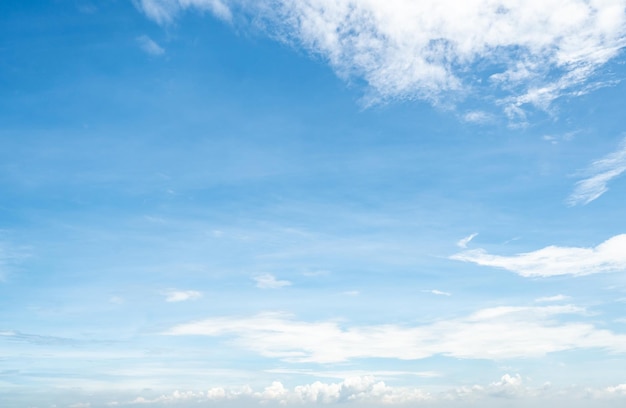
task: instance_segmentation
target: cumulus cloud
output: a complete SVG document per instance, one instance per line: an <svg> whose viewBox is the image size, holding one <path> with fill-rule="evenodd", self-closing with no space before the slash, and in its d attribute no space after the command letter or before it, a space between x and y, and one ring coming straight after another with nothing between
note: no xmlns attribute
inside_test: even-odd
<svg viewBox="0 0 626 408"><path fill-rule="evenodd" d="M137 38L137 42L141 49L145 52L151 55L155 56L159 56L165 54L165 50L147 35L143 35Z"/></svg>
<svg viewBox="0 0 626 408"><path fill-rule="evenodd" d="M460 358L481 359L500 359L524 357L538 357L552 352L584 348L601 348L616 352L626 352L626 336L599 329L587 323L573 321L571 317L564 323L558 321L559 316L584 314L584 309L570 305L537 307L499 307L481 310L469 316L416 326L384 325L344 327L336 321L308 322L295 320L292 316L279 313L266 313L248 317L219 317L178 325L163 334L176 336L185 335L228 336L238 346L258 353L263 356L298 363L308 362L323 363L341 362L357 358L386 358L406 360L416 360L438 355Z"/></svg>
<svg viewBox="0 0 626 408"><path fill-rule="evenodd" d="M590 176L577 182L574 190L567 200L567 204L571 206L588 204L598 198L608 190L608 182L619 176L626 171L626 139L624 139L620 145L619 149L603 158L592 163L590 167L586 171Z"/></svg>
<svg viewBox="0 0 626 408"><path fill-rule="evenodd" d="M536 251L509 256L492 255L482 249L470 250L453 255L450 259L475 263L479 265L501 268L514 272L525 277L547 277L563 275L573 275L578 276L606 272L610 272L626 270L626 234L619 234L594 247L589 248L549 246Z"/></svg>
<svg viewBox="0 0 626 408"><path fill-rule="evenodd" d="M198 299L202 296L201 292L196 291L192 290L183 291L177 290L171 290L166 293L166 302L179 302Z"/></svg>
<svg viewBox="0 0 626 408"><path fill-rule="evenodd" d="M457 246L461 248L467 248L467 246L471 240L472 241L478 234L479 233L473 233L468 236L463 238L457 242Z"/></svg>
<svg viewBox="0 0 626 408"><path fill-rule="evenodd" d="M392 386L371 375L348 377L338 382L316 382L288 387L278 380L259 390L254 390L248 385L236 387L214 387L204 391L177 391L154 398L138 397L126 403L113 402L106 405L112 406L141 404L148 405L188 406L187 404L209 403L213 406L222 406L226 402L237 402L241 404L293 406L320 405L343 403L354 403L365 406L417 404L431 406L449 406L455 402L480 406L502 406L504 399L508 400L507 407L514 399L523 404L513 406L527 406L532 401L536 405L538 397L543 397L543 401L550 401L559 405L569 406L562 396L566 394L571 398L568 402L584 400L596 403L602 400L615 401L626 397L626 384L601 388L570 387L566 389L556 389L545 383L539 386L527 384L528 380L517 374L505 373L499 380L486 384L478 384L450 389L440 389L437 393L413 386Z"/></svg>
<svg viewBox="0 0 626 408"><path fill-rule="evenodd" d="M369 85L372 101L376 102L392 99L423 99L436 103L450 95L461 96L480 91L509 94L497 101L511 118L524 119L524 104L547 109L551 102L564 94L579 95L594 87L588 82L598 68L617 55L625 44L626 18L624 0L427 0L359 0L261 0L252 2L241 0L137 0L137 5L148 17L161 24L172 22L180 12L187 9L206 10L225 20L231 20L233 13L238 13L266 30L272 37L306 49L324 58L341 78L361 78ZM481 115L469 115L468 119L482 119Z"/></svg>
<svg viewBox="0 0 626 408"><path fill-rule="evenodd" d="M257 287L263 289L275 289L280 288L291 285L291 282L286 280L279 280L274 276L270 274L264 274L254 277Z"/></svg>
<svg viewBox="0 0 626 408"><path fill-rule="evenodd" d="M351 401L365 403L383 403L387 404L423 401L432 399L428 393L416 388L387 386L383 381L378 381L372 376L348 377L339 383L324 383L319 381L309 384L299 385L292 388L285 387L280 381L276 381L257 392L248 386L238 387L214 387L205 392L199 391L178 391L155 398L150 399L143 397L139 397L130 402L130 404L142 404L173 403L187 401L199 402L208 401L216 402L232 400L255 401L263 403L275 402L281 405L312 403L326 404Z"/></svg>

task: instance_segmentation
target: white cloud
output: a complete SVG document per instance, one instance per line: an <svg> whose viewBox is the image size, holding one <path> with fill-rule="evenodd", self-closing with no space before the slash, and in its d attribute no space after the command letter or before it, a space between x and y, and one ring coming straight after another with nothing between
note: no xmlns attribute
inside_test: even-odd
<svg viewBox="0 0 626 408"><path fill-rule="evenodd" d="M472 262L480 265L501 268L514 272L525 277L546 277L562 275L586 275L605 272L610 272L626 270L626 234L622 234L613 237L595 247L590 248L549 246L539 250L510 256L491 255L482 249L470 250L453 255L451 259L467 262Z"/></svg>
<svg viewBox="0 0 626 408"><path fill-rule="evenodd" d="M291 282L286 280L277 280L276 277L270 274L262 274L264 275L259 275L254 278L257 287L263 289L275 289L280 288L291 285Z"/></svg>
<svg viewBox="0 0 626 408"><path fill-rule="evenodd" d="M194 8L203 11L208 11L220 19L227 21L231 20L232 16L230 10L223 1L219 0L134 0L135 4L150 18L160 24L167 24L172 23L181 10L188 8Z"/></svg>
<svg viewBox="0 0 626 408"><path fill-rule="evenodd" d="M570 387L561 389L554 388L548 383L533 387L521 375L506 373L498 380L487 384L458 387L453 389L440 389L437 393L413 386L392 386L371 375L347 377L338 382L324 382L318 381L308 384L297 385L291 388L276 380L261 390L255 391L248 385L237 387L213 387L206 391L177 391L154 398L138 397L127 403L117 403L108 405L129 405L140 404L184 406L209 402L213 406L225 406L223 402L236 401L242 404L267 404L284 406L321 405L355 403L361 406L398 405L407 406L407 404L445 407L456 406L455 402L465 405L494 407L509 406L527 406L542 401L560 406L570 406L567 402L585 400L587 405L597 403L603 400L615 401L626 397L626 384L601 388Z"/></svg>
<svg viewBox="0 0 626 408"><path fill-rule="evenodd" d="M427 290L423 292L425 292L440 296L451 296L452 294L448 292L441 291L436 289L432 289L434 290Z"/></svg>
<svg viewBox="0 0 626 408"><path fill-rule="evenodd" d="M463 238L457 242L457 246L461 248L467 248L467 246L471 240L472 241L478 234L479 233L473 233L468 236Z"/></svg>
<svg viewBox="0 0 626 408"><path fill-rule="evenodd" d="M587 170L589 177L577 182L574 190L568 198L566 203L572 206L580 204L585 205L598 198L608 190L607 183L613 179L619 176L626 171L626 139L624 139L621 144L619 149L603 158L594 162Z"/></svg>
<svg viewBox="0 0 626 408"><path fill-rule="evenodd" d="M192 290L183 291L177 290L171 290L166 293L166 302L180 302L190 300L194 300L198 299L202 296L201 292L196 291Z"/></svg>
<svg viewBox="0 0 626 408"><path fill-rule="evenodd" d="M145 52L151 55L156 56L164 55L165 51L161 46L159 46L156 42L146 35L143 35L139 37L138 36L137 41L141 49Z"/></svg>
<svg viewBox="0 0 626 408"><path fill-rule="evenodd" d="M616 352L626 352L626 336L599 329L590 324L570 320L564 323L557 322L557 316L583 314L585 310L570 305L537 307L500 307L481 310L467 317L441 321L417 326L386 325L372 326L342 327L337 321L307 322L294 320L291 316L279 313L267 313L245 318L233 317L212 318L176 326L163 334L170 335L197 335L234 337L233 344L256 352L265 357L277 358L289 362L333 363L358 358L386 358L406 360L416 360L438 355L460 358L481 359L495 359L538 357L552 352L584 348L601 348Z"/></svg>
<svg viewBox="0 0 626 408"><path fill-rule="evenodd" d="M171 22L184 9L209 10L221 19L230 20L233 11L250 16L250 20L267 30L272 37L305 48L327 60L341 78L364 78L371 90L371 101L383 101L389 99L425 99L436 103L451 93L458 96L481 91L505 91L509 96L497 101L511 117L524 120L523 106L530 104L545 110L553 100L564 94L579 95L594 87L587 82L598 68L617 55L625 43L625 0L429 0L360 0L261 0L253 2L238 0L137 0L138 7L150 18L162 24ZM487 77L495 68L501 71ZM480 117L470 114L469 120Z"/></svg>
<svg viewBox="0 0 626 408"><path fill-rule="evenodd" d="M481 111L470 111L463 114L462 118L465 122L479 124L484 124L489 122L493 120L493 116L487 112Z"/></svg>
<svg viewBox="0 0 626 408"><path fill-rule="evenodd" d="M535 302L541 303L548 302L557 302L567 300L571 298L568 296L559 294L559 295L550 296L546 297L542 297L535 299Z"/></svg>

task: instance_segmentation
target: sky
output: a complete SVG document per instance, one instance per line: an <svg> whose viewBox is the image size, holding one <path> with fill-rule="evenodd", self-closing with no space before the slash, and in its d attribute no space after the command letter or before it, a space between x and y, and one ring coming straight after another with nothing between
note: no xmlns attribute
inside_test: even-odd
<svg viewBox="0 0 626 408"><path fill-rule="evenodd" d="M626 402L626 128L623 111L626 101L626 1L618 0L134 0L0 1L0 406L9 408L200 407L474 407L623 407Z"/></svg>

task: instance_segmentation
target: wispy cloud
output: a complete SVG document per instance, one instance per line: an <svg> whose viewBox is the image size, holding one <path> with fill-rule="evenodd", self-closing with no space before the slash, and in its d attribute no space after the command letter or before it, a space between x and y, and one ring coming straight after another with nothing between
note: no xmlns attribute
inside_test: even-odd
<svg viewBox="0 0 626 408"><path fill-rule="evenodd" d="M143 51L151 55L155 56L159 56L165 54L165 50L152 39L146 35L142 35L136 39L139 46Z"/></svg>
<svg viewBox="0 0 626 408"><path fill-rule="evenodd" d="M568 296L559 294L559 295L550 296L546 297L542 297L535 299L535 302L541 303L550 302L557 302L567 300L571 298Z"/></svg>
<svg viewBox="0 0 626 408"><path fill-rule="evenodd" d="M621 234L613 237L595 247L590 248L549 246L536 251L509 256L502 256L489 254L483 249L469 250L453 255L451 259L467 262L472 262L480 265L505 269L526 277L546 277L562 275L588 275L598 273L626 270L626 234Z"/></svg>
<svg viewBox="0 0 626 408"><path fill-rule="evenodd" d="M626 352L626 336L599 329L592 325L570 320L561 324L556 318L563 314L574 315L584 313L584 309L569 305L537 307L499 307L481 310L466 317L417 326L405 326L393 325L342 327L337 321L307 322L294 320L290 315L278 313L266 313L246 318L232 317L213 318L176 326L163 334L177 335L235 336L237 345L257 352L263 356L299 363L307 362L324 363L340 362L358 358L386 358L406 360L422 359L436 355L475 359L493 359L539 357L551 352L587 348L602 348L617 352Z"/></svg>
<svg viewBox="0 0 626 408"><path fill-rule="evenodd" d="M457 246L461 248L467 248L467 245L479 234L477 233L473 233L468 236L463 238L457 242Z"/></svg>
<svg viewBox="0 0 626 408"><path fill-rule="evenodd" d="M235 3L231 1L211 0L136 0L136 4L146 15L160 24L170 24L182 10L192 7L201 11L208 11L223 20L227 21L231 20L232 16L229 7L224 3Z"/></svg>
<svg viewBox="0 0 626 408"><path fill-rule="evenodd" d="M586 172L590 176L577 182L574 190L566 201L568 205L572 206L579 205L585 205L595 200L608 190L608 182L619 176L626 171L626 138L621 143L619 149L603 158L592 163Z"/></svg>
<svg viewBox="0 0 626 408"><path fill-rule="evenodd" d="M192 290L180 291L182 290L170 290L165 293L166 297L166 302L179 302L198 299L202 297L202 293L198 291Z"/></svg>
<svg viewBox="0 0 626 408"><path fill-rule="evenodd" d="M257 287L263 289L274 289L281 288L286 286L290 286L292 283L286 280L280 280L276 279L276 277L271 274L263 274L254 277Z"/></svg>
<svg viewBox="0 0 626 408"><path fill-rule="evenodd" d="M453 295L449 292L446 292L435 289L431 290L427 290L423 291L425 292L440 296L449 296Z"/></svg>
<svg viewBox="0 0 626 408"><path fill-rule="evenodd" d="M493 116L487 112L475 110L475 111L466 112L462 117L465 122L479 124L483 124L491 122L493 120Z"/></svg>
<svg viewBox="0 0 626 408"><path fill-rule="evenodd" d="M523 106L529 104L545 110L554 99L564 94L576 95L590 90L588 82L598 68L617 55L625 43L625 14L622 0L591 2L581 0L512 2L503 0L479 0L460 2L453 0L397 1L309 0L261 0L253 2L234 0L139 0L140 9L150 18L162 24L172 22L183 9L209 10L221 19L230 20L234 12L242 13L268 31L271 36L307 49L314 54L322 56L342 78L360 77L368 83L371 91L370 101L377 102L393 99L423 99L437 103L451 94L455 97L482 90L492 93L494 87L510 95L496 102L513 118L524 119ZM484 119L483 115L469 114L468 119ZM477 66L484 70L484 75L476 75Z"/></svg>

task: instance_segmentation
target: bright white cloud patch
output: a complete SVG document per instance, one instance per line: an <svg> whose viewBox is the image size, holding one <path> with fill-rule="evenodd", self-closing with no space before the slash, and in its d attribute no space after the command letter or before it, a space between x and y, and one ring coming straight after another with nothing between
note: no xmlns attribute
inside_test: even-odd
<svg viewBox="0 0 626 408"><path fill-rule="evenodd" d="M145 35L143 35L139 37L138 36L137 41L141 49L145 52L151 55L158 56L165 54L165 50L149 37Z"/></svg>
<svg viewBox="0 0 626 408"><path fill-rule="evenodd" d="M276 289L291 285L291 282L286 280L279 280L274 276L270 274L263 274L255 277L254 278L257 287L263 289Z"/></svg>
<svg viewBox="0 0 626 408"><path fill-rule="evenodd" d="M552 101L565 93L578 94L586 92L589 79L598 68L617 55L625 43L626 14L624 0L390 0L261 0L252 2L241 0L140 0L138 4L147 16L160 23L170 22L184 9L208 10L223 19L230 19L232 13L239 12L269 31L272 36L305 48L325 58L342 78L363 78L371 88L373 101L392 99L424 99L436 102L450 92L458 96L486 88L506 93L498 102L508 115L518 119L524 117L523 105L529 104L545 109ZM470 115L468 119L478 119L477 115ZM475 71L479 66L483 73Z"/></svg>
<svg viewBox="0 0 626 408"><path fill-rule="evenodd" d="M192 290L183 291L175 290L171 290L166 293L166 302L179 302L198 299L203 295L200 292Z"/></svg>
<svg viewBox="0 0 626 408"><path fill-rule="evenodd" d="M510 256L502 256L489 254L484 249L469 250L453 255L451 259L467 262L472 262L480 265L501 268L514 272L525 277L546 277L562 275L586 275L605 272L612 272L626 270L626 234L621 234L613 237L595 247L589 248L549 246L539 250Z"/></svg>
<svg viewBox="0 0 626 408"><path fill-rule="evenodd" d="M626 139L624 139L621 144L618 150L597 161L593 162L587 171L589 177L577 182L574 190L567 200L567 203L572 206L581 204L585 205L598 198L608 190L607 183L613 179L619 176L626 171Z"/></svg>
<svg viewBox="0 0 626 408"><path fill-rule="evenodd" d="M164 334L171 335L233 336L235 343L244 348L258 352L262 356L277 358L289 362L305 362L326 363L339 362L357 358L387 358L407 360L421 359L437 355L476 359L501 359L523 357L539 357L551 352L585 348L601 348L616 352L626 352L626 336L599 329L589 324L578 322L559 323L556 318L564 314L573 315L584 313L583 309L568 305L540 307L500 307L481 310L467 317L437 322L414 327L393 325L342 327L337 321L311 322L296 321L289 315L277 313L266 313L246 318L230 317L214 318L176 326Z"/></svg>

